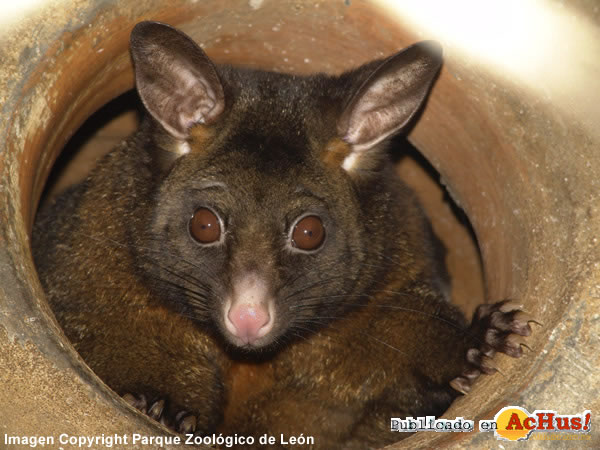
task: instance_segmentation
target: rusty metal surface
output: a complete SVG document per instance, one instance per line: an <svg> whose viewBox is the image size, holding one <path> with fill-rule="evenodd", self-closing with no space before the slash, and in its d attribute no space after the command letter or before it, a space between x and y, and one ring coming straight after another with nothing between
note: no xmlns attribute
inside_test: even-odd
<svg viewBox="0 0 600 450"><path fill-rule="evenodd" d="M127 44L129 31L138 20L155 19L179 25L201 42L215 60L297 72L327 71L335 72L390 53L422 37L404 25L401 7L397 23L365 1L181 1L47 0L23 16L7 19L0 36L0 212L0 433L12 435L42 435L161 434L163 430L133 412L91 373L66 341L45 302L30 255L28 235L45 178L60 149L85 118L109 100L133 86ZM481 245L490 299L516 298L543 323L528 342L533 351L519 361L499 357L499 364L504 374L482 379L471 394L454 403L446 417L487 418L509 403L530 409L553 409L570 415L590 408L592 415L600 411L600 267L599 226L600 134L584 120L556 106L553 95L541 96L504 75L498 74L470 59L450 45L445 45L447 63L411 139L443 176L450 193L469 215ZM495 446L496 440L486 433L420 434L393 448ZM580 0L572 14L599 23L595 1ZM600 445L600 434L593 430L594 445ZM600 74L598 57L590 72ZM544 441L531 442L530 447L543 447ZM590 91L600 105L599 92Z"/></svg>

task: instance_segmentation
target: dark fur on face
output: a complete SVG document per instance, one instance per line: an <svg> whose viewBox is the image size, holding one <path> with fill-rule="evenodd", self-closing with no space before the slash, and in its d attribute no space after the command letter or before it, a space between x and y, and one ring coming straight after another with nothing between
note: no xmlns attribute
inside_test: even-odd
<svg viewBox="0 0 600 450"><path fill-rule="evenodd" d="M224 336L231 337L225 325L225 299L235 288L236 279L254 275L266 285L269 314L275 318L270 332L251 343L261 349L293 331L300 333L323 325L323 319L316 325L315 317L340 317L352 308L365 302L390 268L379 254L403 252L415 244L398 235L396 223L408 221L403 216L419 214L417 205L403 205L392 192L403 194L404 188L389 170L389 164L380 139L408 122L423 99L440 63L435 47L424 46L405 60L420 67L419 78L402 68L390 76L388 66L396 66L394 59L375 62L340 77L321 75L306 77L213 65L199 48L192 46L176 62L160 53L177 54L185 38L172 28L147 25L154 33L143 39L144 27L132 36L132 51L137 70L138 91L155 120L146 124L141 136L149 141L141 145L150 154L178 153L183 145L186 152L166 164L157 163L162 184L152 195L152 208L139 232L141 252L140 264L151 285L178 310L200 323L214 324ZM298 218L311 214L321 219L326 235L325 243L313 252L303 252L293 248L290 241L291 230ZM198 208L208 208L218 216L224 237L218 245L198 245L189 236L189 220ZM172 259L194 263L180 264L176 272L143 261L151 260L151 254L170 254ZM165 99L179 96L177 81L187 87L191 76L202 83L177 104L165 107ZM400 89L419 91L395 98L374 91L385 89L390 85L405 83ZM406 97L417 96L409 106L397 107ZM200 125L185 126L187 118L194 116ZM382 118L363 125L378 113ZM192 108L202 104L200 113ZM335 298L354 300L335 302Z"/></svg>

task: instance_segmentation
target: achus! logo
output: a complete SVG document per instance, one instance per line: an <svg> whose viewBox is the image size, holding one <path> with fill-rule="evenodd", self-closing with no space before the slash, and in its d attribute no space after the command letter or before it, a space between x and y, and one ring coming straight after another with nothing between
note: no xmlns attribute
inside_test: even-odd
<svg viewBox="0 0 600 450"><path fill-rule="evenodd" d="M498 411L493 420L480 420L479 425L479 431L493 431L497 439L513 441L527 440L534 431L543 432L556 432L589 433L591 430L591 411L587 410L582 413L573 415L564 415L552 410L537 410L532 413L521 407L515 406L507 406Z"/></svg>

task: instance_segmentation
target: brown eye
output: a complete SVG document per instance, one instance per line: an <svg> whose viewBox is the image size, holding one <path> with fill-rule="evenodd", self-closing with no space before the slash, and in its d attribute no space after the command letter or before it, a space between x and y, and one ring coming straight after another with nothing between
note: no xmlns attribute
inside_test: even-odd
<svg viewBox="0 0 600 450"><path fill-rule="evenodd" d="M198 208L190 220L189 225L189 230L192 237L201 244L208 244L216 242L221 238L221 228L219 220L215 214L210 210L206 208Z"/></svg>
<svg viewBox="0 0 600 450"><path fill-rule="evenodd" d="M307 216L298 221L292 232L292 245L297 248L308 251L317 249L323 242L325 237L325 230L321 220L318 216Z"/></svg>

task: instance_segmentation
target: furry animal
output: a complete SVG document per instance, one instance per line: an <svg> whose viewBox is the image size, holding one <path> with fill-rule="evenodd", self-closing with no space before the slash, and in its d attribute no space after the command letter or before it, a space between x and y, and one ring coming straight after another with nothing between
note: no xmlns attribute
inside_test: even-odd
<svg viewBox="0 0 600 450"><path fill-rule="evenodd" d="M518 358L522 351L514 335L529 335L528 317L508 302L481 306L470 325L444 295L445 276L431 228L412 192L399 180L387 155L386 142L412 124L443 62L439 44L420 42L388 58L372 62L338 76L300 76L217 65L185 34L165 24L143 21L132 30L131 45L137 89L149 114L137 132L107 155L85 181L68 191L37 218L33 242L36 263L51 305L67 336L92 369L117 392L143 394L152 417L170 419L181 432L181 418L197 418L197 433L221 432L256 437L263 434L313 436L316 448L376 448L404 437L390 431L390 417L441 415L460 392L467 392L480 372L493 373L491 358L497 350Z"/></svg>

